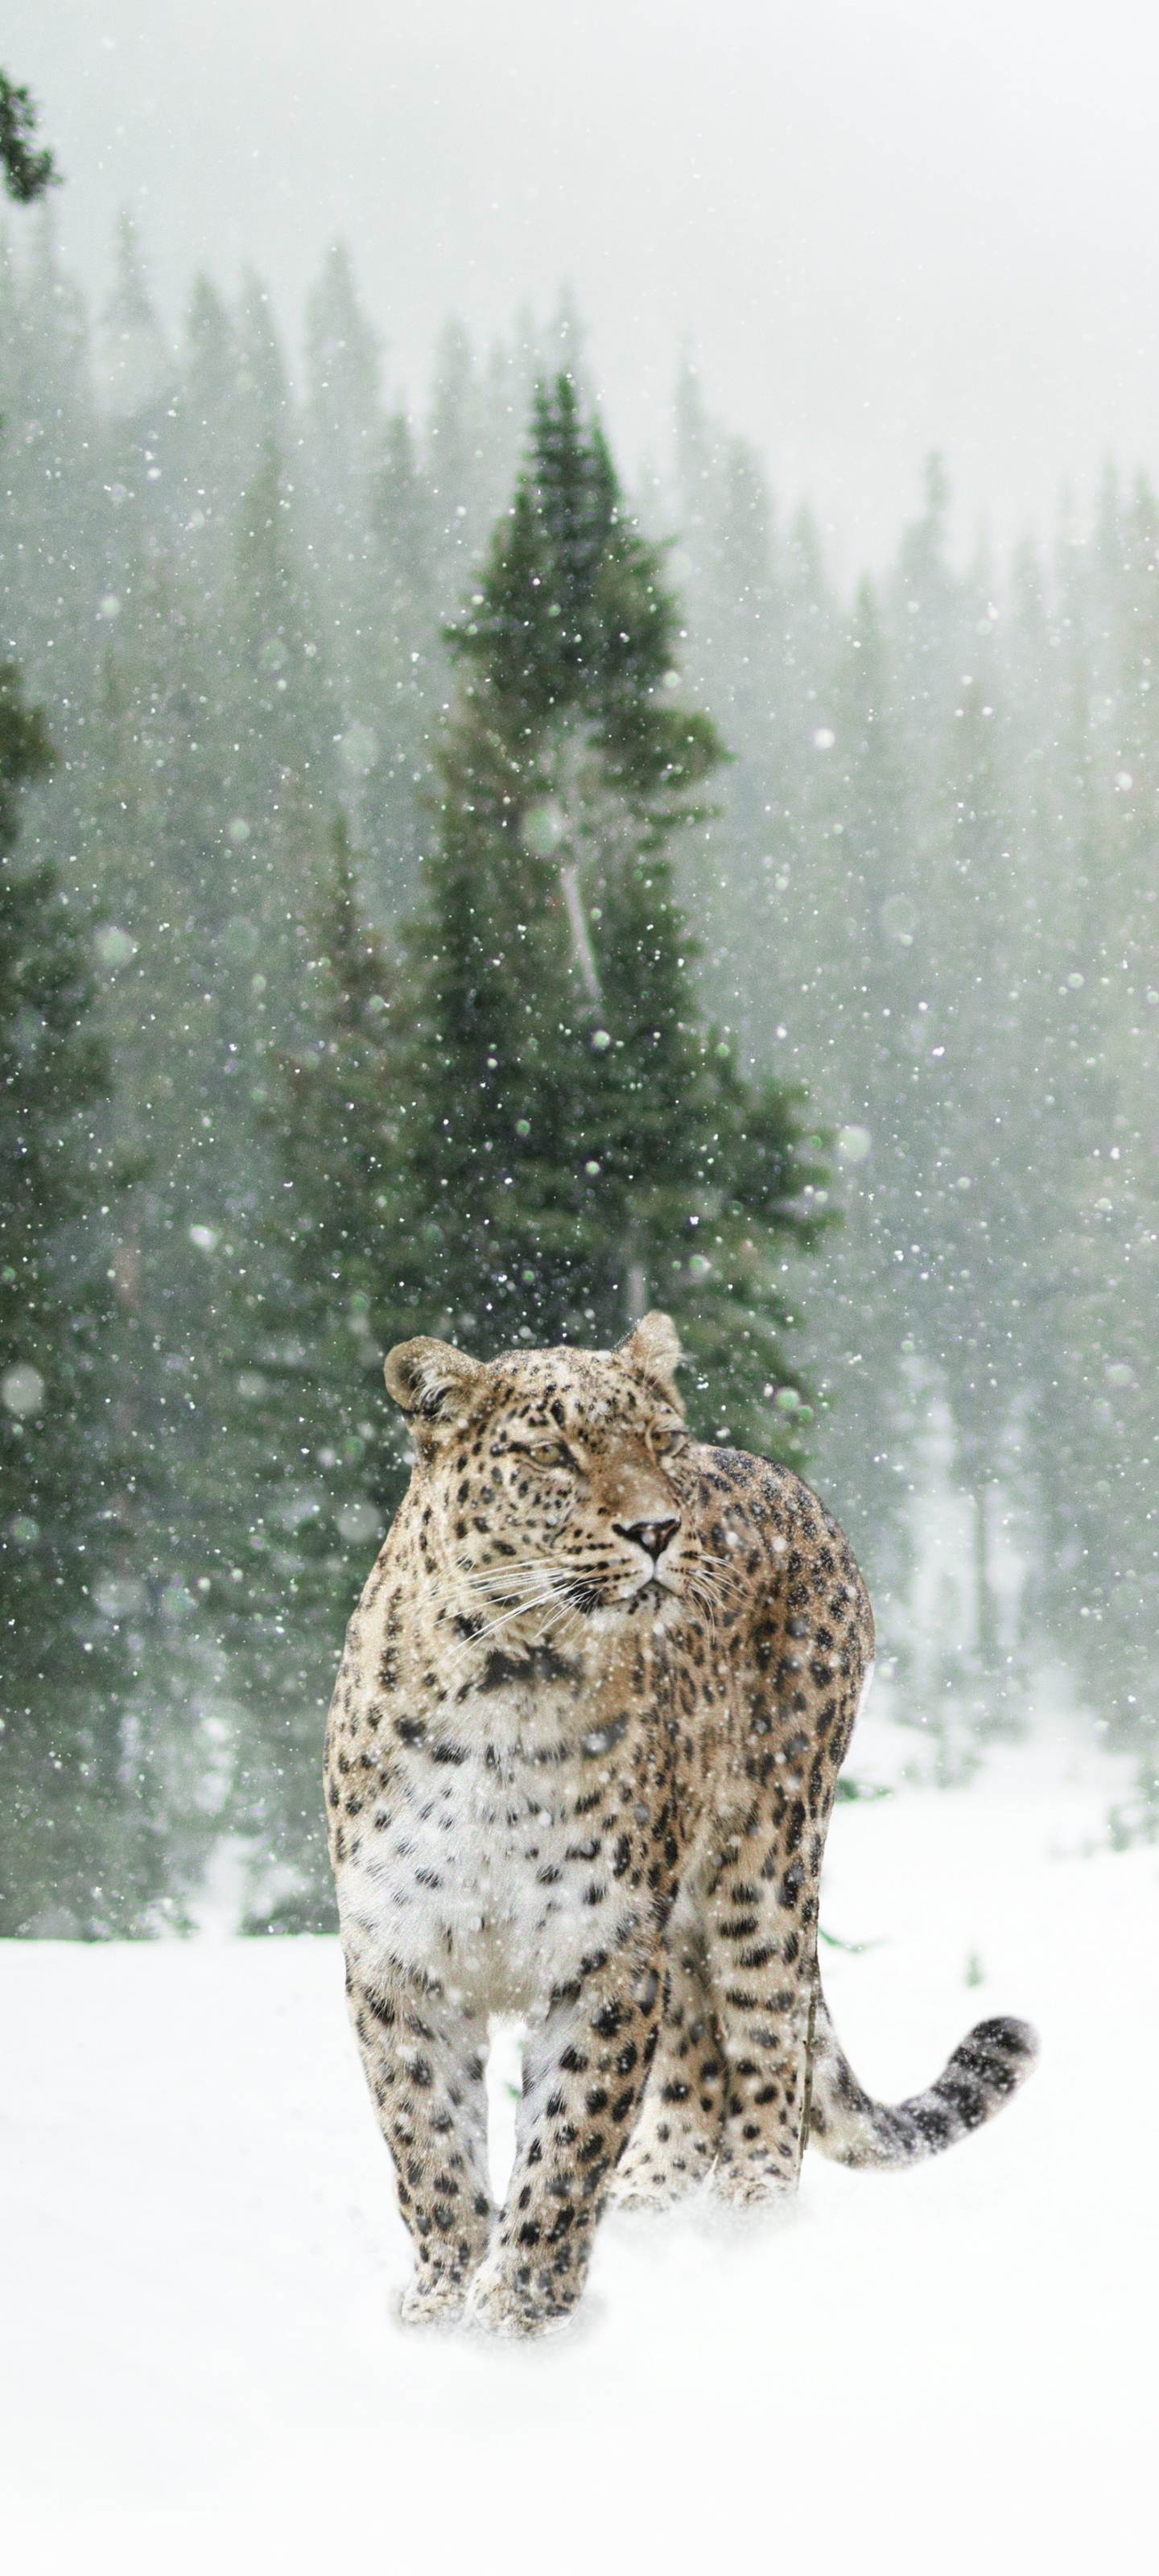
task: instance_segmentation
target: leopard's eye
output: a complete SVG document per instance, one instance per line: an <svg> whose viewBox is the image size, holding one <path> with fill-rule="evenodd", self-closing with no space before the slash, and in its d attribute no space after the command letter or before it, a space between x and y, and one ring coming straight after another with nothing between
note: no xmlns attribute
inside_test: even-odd
<svg viewBox="0 0 1159 2576"><path fill-rule="evenodd" d="M656 1428L652 1435L652 1445L656 1456L665 1457L677 1454L688 1446L688 1435L682 1425L664 1425Z"/></svg>
<svg viewBox="0 0 1159 2576"><path fill-rule="evenodd" d="M570 1468L575 1463L569 1450L563 1442L550 1440L541 1442L512 1444L517 1454L540 1467L561 1467Z"/></svg>

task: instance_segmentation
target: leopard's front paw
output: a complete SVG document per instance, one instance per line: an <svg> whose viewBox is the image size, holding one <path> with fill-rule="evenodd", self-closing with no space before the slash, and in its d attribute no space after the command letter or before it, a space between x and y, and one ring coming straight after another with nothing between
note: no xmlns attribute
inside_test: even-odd
<svg viewBox="0 0 1159 2576"><path fill-rule="evenodd" d="M462 2318L466 2304L469 2284L465 2278L444 2275L432 2276L424 2270L415 2274L402 2297L399 2306L399 2321L406 2325L449 2326Z"/></svg>
<svg viewBox="0 0 1159 2576"><path fill-rule="evenodd" d="M666 2158L645 2150L635 2155L630 2147L618 2167L609 2191L609 2205L617 2209L642 2210L666 2210L697 2190L708 2175L712 2162L712 2150L707 2148L702 2155Z"/></svg>
<svg viewBox="0 0 1159 2576"><path fill-rule="evenodd" d="M512 2267L509 2257L501 2253L489 2257L476 2273L467 2298L465 2316L467 2324L506 2338L528 2338L558 2331L573 2313L578 2292L546 2275L535 2276L527 2266Z"/></svg>

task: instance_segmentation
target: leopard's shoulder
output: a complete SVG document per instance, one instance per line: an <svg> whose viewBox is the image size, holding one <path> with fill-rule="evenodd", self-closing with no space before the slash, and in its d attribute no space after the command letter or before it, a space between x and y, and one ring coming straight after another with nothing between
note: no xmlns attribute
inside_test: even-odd
<svg viewBox="0 0 1159 2576"><path fill-rule="evenodd" d="M873 1662L874 1628L869 1596L849 1541L821 1498L790 1468L735 1448L705 1448L701 1451L698 1505L702 1544L729 1571L731 1595L744 1601L762 1624L780 1604L786 1617L795 1615L826 1623L833 1635L855 1635L863 1665Z"/></svg>

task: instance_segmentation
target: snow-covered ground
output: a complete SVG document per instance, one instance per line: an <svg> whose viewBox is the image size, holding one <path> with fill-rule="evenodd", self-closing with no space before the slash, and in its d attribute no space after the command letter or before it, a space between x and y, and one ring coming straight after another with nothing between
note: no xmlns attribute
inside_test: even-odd
<svg viewBox="0 0 1159 2576"><path fill-rule="evenodd" d="M1016 2104L981 2135L908 2176L853 2176L808 2156L799 2204L785 2221L727 2222L709 2209L604 2224L584 2321L540 2348L401 2332L392 2308L409 2256L343 2010L338 1947L324 1940L0 1947L0 2154L5 2212L0 2377L0 2537L13 2570L277 2570L320 2565L336 2543L376 2570L500 2565L607 2571L662 2568L1076 2570L1154 2548L1159 2095L1159 1853L1108 1850L1102 1832L1116 1769L1060 1728L994 1754L968 1790L917 1789L837 1812L824 1888L826 1930L864 1950L825 1948L825 1984L857 2072L894 2099L930 2079L971 2020L1011 2008L1040 2026L1043 2064ZM859 1767L888 1756L888 1728L867 1726Z"/></svg>

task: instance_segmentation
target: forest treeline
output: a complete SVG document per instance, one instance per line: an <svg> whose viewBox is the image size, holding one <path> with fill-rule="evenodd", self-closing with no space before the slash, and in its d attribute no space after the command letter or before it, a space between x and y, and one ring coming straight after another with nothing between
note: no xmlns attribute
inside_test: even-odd
<svg viewBox="0 0 1159 2576"><path fill-rule="evenodd" d="M445 819L463 784L462 691L492 609L538 382L583 365L569 318L480 358L448 327L422 417L397 403L343 251L331 253L309 304L302 387L292 389L266 294L250 279L235 305L198 283L180 352L167 346L127 224L112 299L93 331L43 218L0 276L0 381L5 689L6 1084L43 1178L0 1285L8 1615L4 1930L104 1932L185 1922L214 1854L252 1929L326 1922L317 1747L339 1633L402 1471L381 1382L382 1342L401 1314L484 1344L492 1328L467 1298L472 1246L414 1206L405 1265L342 1214L402 1188L397 1106L419 1062L460 1101L463 1069L438 1049L430 922L466 902ZM1090 525L1061 514L1049 548L956 568L938 465L890 566L846 595L806 511L781 518L754 453L716 428L690 376L678 388L671 467L636 493L622 580L671 600L672 706L700 724L704 787L655 827L643 770L619 774L609 830L656 849L655 904L630 933L663 975L664 1082L698 1099L695 1185L727 1258L765 1276L762 1365L730 1379L712 1306L713 1248L670 1263L667 1291L702 1353L706 1429L802 1455L863 1556L898 1704L955 1769L984 1727L1011 1723L1043 1674L1139 1756L1139 1800L1122 1829L1146 1829L1155 1784L1149 1630L1159 1579L1152 1497L1156 1135L1159 512L1148 488L1107 481ZM515 1247L491 1302L516 1331L609 1326L634 1268L661 1302L663 1120L657 1115L648 1197L623 1197L607 1245L581 1196L570 1214L612 1302L568 1317L566 1259ZM617 953L606 899L586 961L588 1064ZM706 1158L722 1133L766 1158L725 1208ZM546 865L566 819L566 784L541 795L524 854ZM517 1185L532 1205L537 1085L523 1062ZM35 1449L43 1491L35 1511L18 1484ZM439 1180L430 1135L405 1168ZM52 1198L55 1153L76 1176Z"/></svg>

